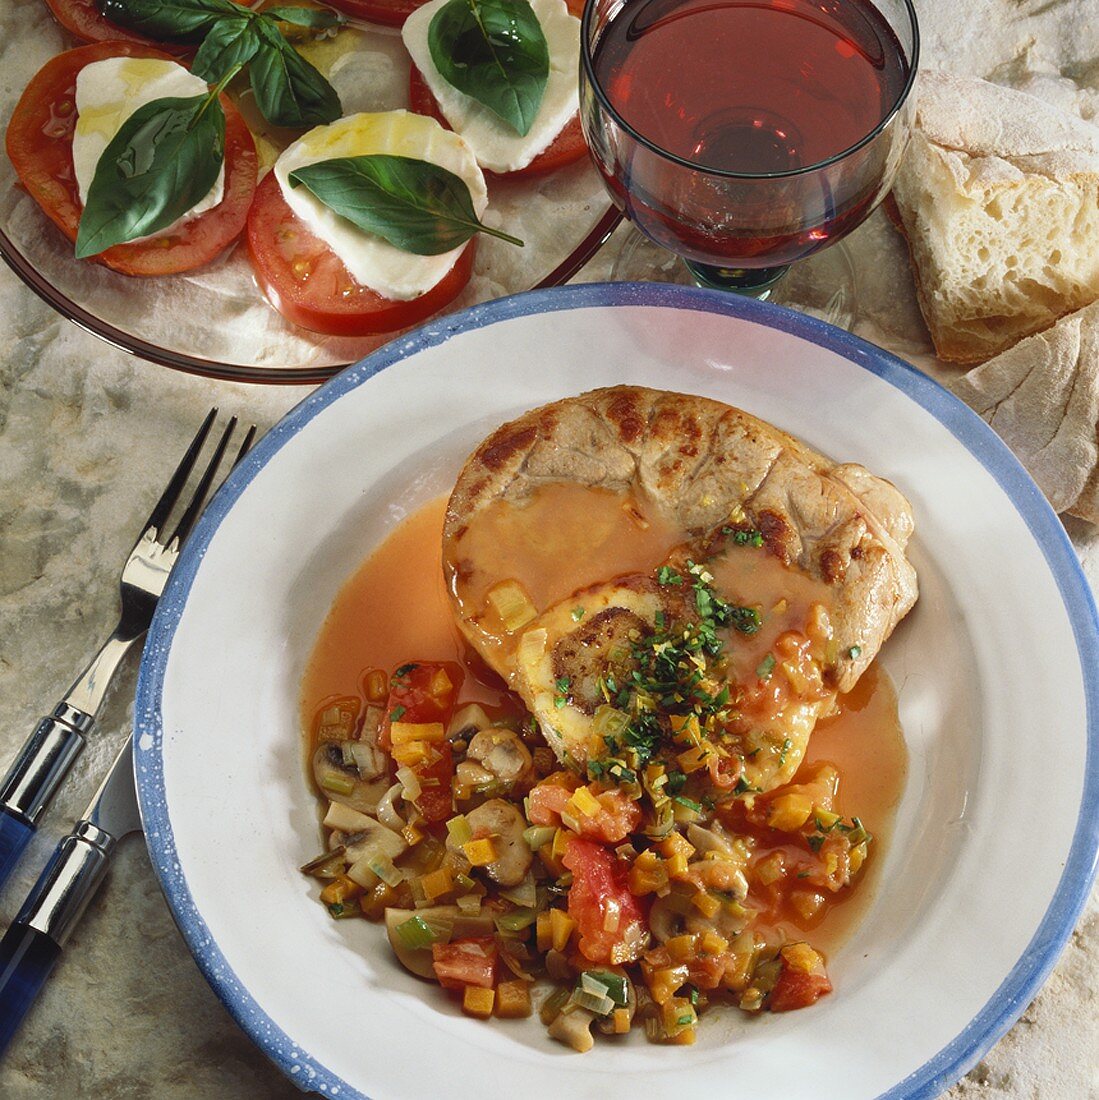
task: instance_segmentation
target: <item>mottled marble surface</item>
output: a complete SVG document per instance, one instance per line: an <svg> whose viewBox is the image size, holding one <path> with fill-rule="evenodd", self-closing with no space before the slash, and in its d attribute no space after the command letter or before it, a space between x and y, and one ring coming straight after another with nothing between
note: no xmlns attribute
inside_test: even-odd
<svg viewBox="0 0 1099 1100"><path fill-rule="evenodd" d="M149 505L206 408L214 402L266 428L303 396L303 390L232 385L181 375L131 359L61 320L3 269L0 284L0 762L9 760L40 714L64 689L115 620L117 570ZM14 1100L52 1096L124 1098L288 1097L297 1094L234 1024L205 983L176 931L139 839L123 844L105 884L0 1069L0 1096ZM925 61L1019 85L1094 118L1099 100L1099 0L922 0ZM1075 1100L1099 1095L1099 896L1093 896L1049 981L1013 1028L948 1095L953 1100ZM857 268L881 274L860 284L857 330L942 377L915 309L905 257L880 213L850 240ZM117 682L95 737L0 900L0 928L6 925L53 846L84 806L127 728L137 668L132 659ZM1093 587L1099 587L1099 537L1082 523L1068 527ZM595 278L607 270L605 260L588 273Z"/></svg>

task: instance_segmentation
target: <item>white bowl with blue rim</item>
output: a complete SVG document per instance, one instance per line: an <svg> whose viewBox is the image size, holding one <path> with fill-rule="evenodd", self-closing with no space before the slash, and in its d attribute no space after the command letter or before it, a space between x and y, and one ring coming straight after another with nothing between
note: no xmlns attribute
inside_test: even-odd
<svg viewBox="0 0 1099 1100"><path fill-rule="evenodd" d="M152 860L173 913L202 971L237 1021L292 1080L325 1096L463 1100L520 1095L526 1100L682 1095L816 1100L935 1096L969 1068L1021 1013L1057 959L1090 889L1099 839L1099 632L1092 597L1061 525L1021 466L985 424L934 382L881 350L812 318L729 295L646 283L567 287L499 300L438 321L387 346L309 396L260 442L212 501L174 571L151 628L139 683L135 724L138 791ZM692 1048L604 1042L582 1057L548 1040L538 1020L483 1023L464 1018L450 999L403 971L373 923L330 920L298 867L320 846L317 806L304 774L298 687L317 632L343 582L404 516L448 490L465 456L492 427L542 402L619 382L717 397L770 421L838 460L859 462L897 484L913 503L918 528L909 553L920 574L921 599L879 658L896 684L909 755L908 778L872 905L848 941L829 961L836 992L807 1011L749 1019L731 1009L707 1014Z"/></svg>

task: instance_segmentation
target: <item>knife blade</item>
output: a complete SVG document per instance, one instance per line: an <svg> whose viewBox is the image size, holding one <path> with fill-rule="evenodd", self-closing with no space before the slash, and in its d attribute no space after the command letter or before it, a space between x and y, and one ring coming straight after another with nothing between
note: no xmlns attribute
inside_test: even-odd
<svg viewBox="0 0 1099 1100"><path fill-rule="evenodd" d="M132 734L126 740L73 832L62 840L0 943L0 1052L1 1056L60 956L62 948L106 874L107 867L119 839L142 828L134 784Z"/></svg>

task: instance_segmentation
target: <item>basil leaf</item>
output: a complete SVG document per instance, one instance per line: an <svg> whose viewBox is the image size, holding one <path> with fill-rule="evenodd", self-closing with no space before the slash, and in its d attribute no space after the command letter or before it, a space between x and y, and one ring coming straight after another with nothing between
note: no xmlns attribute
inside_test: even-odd
<svg viewBox="0 0 1099 1100"><path fill-rule="evenodd" d="M402 250L420 255L443 254L467 242L476 232L484 232L521 246L522 241L481 224L476 215L468 186L459 176L433 163L407 157L380 154L330 159L299 168L288 175L291 186L303 185L325 205L361 229L377 235Z"/></svg>
<svg viewBox="0 0 1099 1100"><path fill-rule="evenodd" d="M145 104L126 120L100 158L80 221L76 245L77 258L95 255L112 246L157 232L169 226L205 197L215 184L224 157L225 117L217 98L208 95L189 98L165 98Z"/></svg>
<svg viewBox="0 0 1099 1100"><path fill-rule="evenodd" d="M230 0L96 0L99 12L111 22L119 26L140 32L152 38L197 42L225 15L236 15L245 10Z"/></svg>
<svg viewBox="0 0 1099 1100"><path fill-rule="evenodd" d="M260 14L264 16L299 26L317 30L326 30L344 26L348 20L340 13L329 9L316 9L296 6L284 7L265 8Z"/></svg>
<svg viewBox="0 0 1099 1100"><path fill-rule="evenodd" d="M549 74L549 51L543 31L528 0L450 0L433 18L429 27L428 40L431 57L441 75L454 87L485 105L521 135L528 134L541 104Z"/></svg>
<svg viewBox="0 0 1099 1100"><path fill-rule="evenodd" d="M288 43L273 23L261 20L255 25L261 43L249 66L250 81L260 111L268 121L275 125L298 128L333 122L343 114L338 94L327 80Z"/></svg>
<svg viewBox="0 0 1099 1100"><path fill-rule="evenodd" d="M250 18L233 16L221 19L211 28L195 55L190 71L208 84L217 84L231 72L249 62L260 47L260 41L254 29Z"/></svg>

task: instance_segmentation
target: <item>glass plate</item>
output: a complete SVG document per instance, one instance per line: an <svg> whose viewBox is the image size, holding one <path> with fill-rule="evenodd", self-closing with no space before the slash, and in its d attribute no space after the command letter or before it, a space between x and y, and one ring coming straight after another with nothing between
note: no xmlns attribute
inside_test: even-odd
<svg viewBox="0 0 1099 1100"><path fill-rule="evenodd" d="M18 184L7 156L0 157L0 256L31 289L68 319L116 347L150 361L192 373L238 381L299 384L320 382L391 340L398 332L359 338L331 337L309 332L284 320L261 296L240 243L204 268L187 274L155 278L126 277L97 264L75 261L70 244ZM525 240L524 249L484 236L479 240L473 278L445 312L528 289L563 284L582 267L613 231L620 217L608 202L596 169L586 159L540 179L525 181L489 180L490 202L485 218ZM304 44L301 51L325 72L340 93L346 113L407 106L408 62L398 31L355 24L332 39ZM14 0L9 33L0 47L0 112L6 122L28 81L51 56L81 43L55 24L41 0ZM260 131L256 135L262 163L267 164L292 135ZM251 124L257 120L245 89L237 100Z"/></svg>

